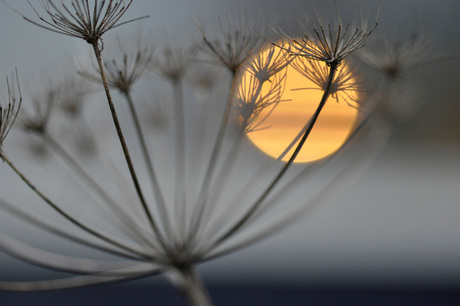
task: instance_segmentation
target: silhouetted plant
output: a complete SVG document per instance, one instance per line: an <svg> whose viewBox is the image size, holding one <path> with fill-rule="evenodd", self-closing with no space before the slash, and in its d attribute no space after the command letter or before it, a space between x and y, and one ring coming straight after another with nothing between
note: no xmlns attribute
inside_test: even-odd
<svg viewBox="0 0 460 306"><path fill-rule="evenodd" d="M337 170L338 174L317 190L316 175L328 167L350 144L355 135L360 133L381 100L379 94L366 96L371 107L363 107L362 96L352 96L349 92L361 91L360 79L345 61L350 54L361 48L376 26L376 22L368 26L368 17L363 17L358 26L343 22L338 12L334 24L328 23L317 13L316 22L299 25L303 36L293 38L280 29L273 42L262 39L264 25L258 19L253 26L243 14L231 14L217 20L214 33L200 24L201 40L192 48L170 47L162 48L139 41L130 48L129 43L119 38L121 56L105 61L102 57L103 48L102 39L106 32L131 21L120 21L134 0L90 0L56 1L47 0L33 6L38 20L23 16L26 21L51 31L85 40L92 48L95 61L90 69L80 69L79 74L102 87L131 180L126 183L119 161L114 162L116 174L94 173L47 131L52 107L43 110L38 108L36 113L25 112L21 120L22 127L40 134L45 144L63 160L69 170L82 182L93 197L90 201L79 199L79 207L91 216L87 218L72 213L72 207L54 200L43 191L16 166L3 150L4 140L15 120L22 98L17 96L16 89L8 85L8 106L0 109L0 157L36 195L65 220L65 224L47 222L43 217L0 198L0 206L10 214L33 225L47 233L61 237L76 245L88 248L108 258L93 259L41 250L16 240L5 234L0 234L0 243L3 250L26 262L50 269L75 274L71 278L30 282L0 282L0 290L47 290L120 281L165 273L192 305L211 305L211 299L194 270L197 264L240 249L265 237L285 226L335 191L342 175L353 162ZM261 116L269 116L280 103L291 103L281 99L289 76L285 69L291 65L316 87L299 89L321 91L321 98L312 116L305 119L305 125L279 158L267 158L248 144L247 134L270 128ZM342 148L322 161L295 168L293 164L315 125L325 105L333 100L359 108L362 113ZM149 70L170 82L172 111L156 114L156 120L161 121L161 128L149 129L133 96L133 89ZM59 99L69 117L84 116L80 109L80 91L62 86L67 95L49 93L48 105L54 105L53 98ZM111 91L116 89L126 102L134 133L127 133L139 146L141 158L135 158L136 146L125 140L125 127L120 122ZM95 157L101 164L110 162L112 153L104 155L100 146L104 139L95 137ZM197 87L206 90L210 101L195 101L191 98ZM213 96L214 84L228 82L225 94ZM387 62L374 59L368 54L371 64L388 72ZM218 79L209 64L221 66L228 74ZM385 137L372 133L372 140ZM107 188L108 181L117 187ZM280 160L287 155L288 162Z"/></svg>

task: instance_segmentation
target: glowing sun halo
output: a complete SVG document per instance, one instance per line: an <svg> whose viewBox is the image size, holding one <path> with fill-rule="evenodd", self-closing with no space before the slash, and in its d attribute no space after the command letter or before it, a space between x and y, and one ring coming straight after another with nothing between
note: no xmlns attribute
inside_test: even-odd
<svg viewBox="0 0 460 306"><path fill-rule="evenodd" d="M320 88L290 65L287 69L286 81L281 101L273 110L269 107L263 110L255 120L255 125L259 119L264 121L259 125L263 128L248 133L248 137L256 147L271 157L278 158L303 128L315 110L320 101L323 92ZM294 162L309 162L323 158L338 150L348 137L358 114L358 109L351 107L347 102L329 98L304 146ZM282 159L288 160L297 144L295 144L289 152ZM357 92L347 92L353 98L357 98Z"/></svg>

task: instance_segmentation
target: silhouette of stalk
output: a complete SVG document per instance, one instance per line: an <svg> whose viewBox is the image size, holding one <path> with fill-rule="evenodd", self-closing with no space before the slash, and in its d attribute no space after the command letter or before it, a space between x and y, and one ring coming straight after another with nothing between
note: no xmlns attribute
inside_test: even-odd
<svg viewBox="0 0 460 306"><path fill-rule="evenodd" d="M299 143L291 156L284 166L259 198L243 216L240 220L221 236L211 247L214 248L237 232L240 228L244 226L247 222L258 209L263 202L268 196L292 164L299 153L312 130L330 94L331 85L333 80L339 63L337 62L331 62L329 69L329 75L326 87L321 100L315 112L310 120L310 124L300 140Z"/></svg>
<svg viewBox="0 0 460 306"><path fill-rule="evenodd" d="M167 213L165 201L160 187L158 183L158 179L154 169L155 169L146 143L144 134L142 129L137 111L133 100L131 95L131 91L129 87L129 89L121 92L127 101L130 112L138 138L139 143L141 147L141 151L145 162L147 167L148 174L152 185L153 191L161 217L163 223L165 227L166 231L171 232L170 220Z"/></svg>
<svg viewBox="0 0 460 306"><path fill-rule="evenodd" d="M136 255L141 259L148 260L154 260L156 259L149 254L146 254L123 244L111 238L84 224L78 220L67 213L43 193L21 172L12 162L4 152L0 149L0 157L3 161L7 163L10 168L19 176L24 183L44 201L52 208L62 216L69 221L81 229L94 236L112 245Z"/></svg>
<svg viewBox="0 0 460 306"><path fill-rule="evenodd" d="M148 244L157 250L158 250L156 246L152 244L151 240L147 239L142 233L142 231L137 231L139 228L135 221L127 215L122 213L122 209L119 203L112 198L79 164L52 136L45 132L44 132L40 134L45 142L58 154L59 154L68 165L74 170L77 175L81 177L83 182L92 189L108 204L111 209L110 212L114 213L122 223L125 229L127 229L131 234L131 238L141 238L142 241Z"/></svg>
<svg viewBox="0 0 460 306"><path fill-rule="evenodd" d="M186 201L185 194L186 196L186 190L185 173L186 169L185 160L185 125L184 102L182 83L182 78L172 79L174 102L174 112L176 121L175 130L176 145L175 152L175 180L176 184L175 189L176 189L175 196L175 210L178 215L178 232L185 236L186 213L186 209L185 205ZM181 237L177 237L181 242Z"/></svg>
<svg viewBox="0 0 460 306"><path fill-rule="evenodd" d="M177 269L176 273L179 279L176 285L187 301L191 306L212 306L213 304L206 289L201 280L197 274L192 266L187 265Z"/></svg>
<svg viewBox="0 0 460 306"><path fill-rule="evenodd" d="M210 189L213 190L213 194L209 195L202 199L204 201L203 206L203 218L207 219L206 217L211 215L214 210L214 206L208 204L214 200L214 198L219 196L221 191L231 175L220 175L212 185ZM236 153L243 143L237 139L233 144L224 161L221 173L231 169L231 166L237 155ZM250 104L256 105L261 93L264 83L268 81L268 79L258 79L257 84L255 88L251 88L252 85L249 86L249 93L242 93L242 95L247 94L250 100L246 102ZM237 138L243 137L250 120L250 116L245 116L237 131ZM206 225L202 222L197 222L196 225L199 228L195 228L190 232L195 236L190 236L190 239L194 239L195 237L199 237L199 231ZM243 82L246 80L242 79L240 80ZM247 97L242 97L240 98L244 99ZM270 104L266 105L270 107ZM234 99L238 97L233 97Z"/></svg>
<svg viewBox="0 0 460 306"><path fill-rule="evenodd" d="M199 197L197 201L197 206L192 215L191 227L189 236L192 240L196 236L196 232L203 217L204 211L206 207L207 200L210 183L219 154L223 143L223 139L226 132L230 116L233 98L236 87L238 83L237 80L237 70L233 70L232 73L231 85L223 115L212 151L205 175L199 193Z"/></svg>
<svg viewBox="0 0 460 306"><path fill-rule="evenodd" d="M129 170L135 188L144 211L150 224L160 243L164 246L164 240L160 231L151 213L142 191L129 151L121 126L119 122L118 117L111 95L103 64L101 51L98 46L97 42L91 44L92 45L98 66L102 82L112 117L117 133Z"/></svg>

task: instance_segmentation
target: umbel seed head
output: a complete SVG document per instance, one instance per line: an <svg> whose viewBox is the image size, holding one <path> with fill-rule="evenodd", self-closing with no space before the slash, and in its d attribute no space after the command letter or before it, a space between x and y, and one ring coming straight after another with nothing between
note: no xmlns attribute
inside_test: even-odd
<svg viewBox="0 0 460 306"><path fill-rule="evenodd" d="M63 1L43 0L39 2L45 14L41 14L37 8L28 1L29 5L31 6L39 20L37 21L25 16L18 11L14 10L29 22L40 27L54 32L73 37L81 38L90 44L94 45L98 44L104 33L119 26L145 17L143 17L119 23L119 21L134 0L73 0Z"/></svg>
<svg viewBox="0 0 460 306"><path fill-rule="evenodd" d="M294 55L303 57L309 59L325 62L328 66L332 66L336 67L340 65L342 60L354 51L363 47L366 40L373 31L377 25L377 21L368 29L368 22L369 16L361 17L360 23L356 25L348 23L343 23L339 10L337 8L336 24L326 23L320 14L316 11L316 19L306 15L306 22L298 22L298 26L303 35L299 38L293 37L280 30L290 48L290 49L283 46L278 46L282 49Z"/></svg>
<svg viewBox="0 0 460 306"><path fill-rule="evenodd" d="M22 97L20 89L18 77L16 71L16 78L17 86L13 86L9 84L9 79L7 77L8 98L8 102L6 106L1 105L0 101L0 150L7 135L11 129L17 117L22 101Z"/></svg>

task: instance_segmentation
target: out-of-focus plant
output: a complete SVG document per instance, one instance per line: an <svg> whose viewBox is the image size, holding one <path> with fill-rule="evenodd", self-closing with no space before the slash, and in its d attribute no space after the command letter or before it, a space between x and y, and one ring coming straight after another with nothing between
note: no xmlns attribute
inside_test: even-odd
<svg viewBox="0 0 460 306"><path fill-rule="evenodd" d="M24 209L17 203L10 203L4 195L0 198L0 207L10 215L29 223L45 233L63 238L77 247L94 252L95 256L64 255L29 245L4 233L0 233L0 245L2 250L28 263L75 275L64 279L20 282L0 281L0 288L7 290L47 290L120 281L165 273L192 305L211 305L211 299L194 270L197 264L240 249L269 235L290 223L336 190L349 164L335 168L332 161L346 152L355 136L383 130L364 128L382 99L380 94L349 95L351 91L365 92L362 80L345 61L350 54L363 47L376 25L363 18L358 25L342 22L339 13L333 25L318 15L300 26L299 38L279 30L272 43L262 38L264 25L238 14L219 19L214 33L200 24L201 39L191 48L153 46L140 39L132 45L119 39L121 58L102 59L109 43L102 43L104 33L128 22L120 21L134 0L88 0L58 1L47 0L32 6L38 19L23 16L25 20L48 30L84 40L92 47L94 62L78 71L81 76L102 86L125 164L115 160L117 152L95 133L91 137L94 149L89 166L70 149L61 143L48 124L60 109L70 118L87 115L80 108L83 97L90 99L84 88L75 88L76 81L70 87L62 86L59 93L51 88L45 102L32 99L36 112L22 110L20 125L25 131L37 133L44 145L64 162L68 170L86 188L78 200L67 199L68 203L60 203L16 166L4 149L4 141L16 118L22 100L19 88L8 83L8 104L0 109L0 157L39 198L65 222L48 222L43 216ZM271 160L248 143L247 134L270 128L260 117L263 110L269 109L268 116L281 103L290 103L282 100L289 64L315 84L315 88L301 88L323 93L315 111L279 158ZM327 103L344 103L361 111L359 119L341 149L321 161L302 165L293 165ZM133 90L141 79L151 80L159 77L169 82L172 95L171 107L163 100L160 107L149 107L154 110L170 108L154 115L156 123L150 126L146 120L153 117L138 111L140 104L135 101ZM390 73L389 78L396 78L397 71L377 54L365 53L369 64ZM336 174L319 187L317 175L332 168ZM111 91L118 91L127 103L115 106ZM93 122L103 121L102 116L91 115L85 127L90 131ZM130 122L122 122L119 117L126 106ZM94 171L94 160L103 165L102 172ZM280 161L291 149L287 162ZM66 119L65 124L73 124L74 120ZM373 141L382 140L373 134ZM224 71L217 71L219 65Z"/></svg>

